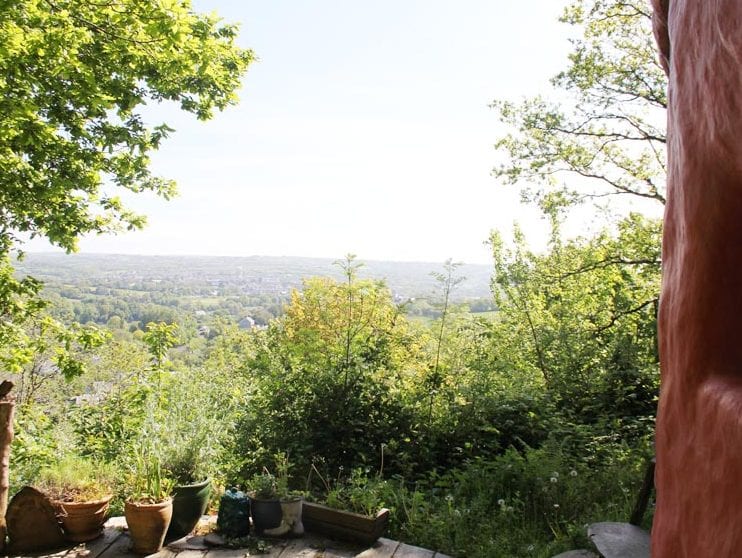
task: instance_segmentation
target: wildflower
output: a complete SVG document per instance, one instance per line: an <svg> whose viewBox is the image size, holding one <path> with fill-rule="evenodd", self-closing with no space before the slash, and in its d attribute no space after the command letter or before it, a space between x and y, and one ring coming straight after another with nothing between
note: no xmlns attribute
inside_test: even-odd
<svg viewBox="0 0 742 558"><path fill-rule="evenodd" d="M503 499L498 499L497 504L502 507L503 506L505 505L505 500Z"/></svg>
<svg viewBox="0 0 742 558"><path fill-rule="evenodd" d="M559 473L555 471L553 472L552 473L552 477L554 477L558 478L559 477Z"/></svg>
<svg viewBox="0 0 742 558"><path fill-rule="evenodd" d="M570 476L575 477L576 477L578 473L577 472L577 471L573 469L573 470L570 471Z"/></svg>
<svg viewBox="0 0 742 558"><path fill-rule="evenodd" d="M552 483L556 483L558 482L558 478L554 476L553 475L550 479L551 484Z"/></svg>
<svg viewBox="0 0 742 558"><path fill-rule="evenodd" d="M453 501L453 496L450 494L448 494L445 496L445 500L450 503Z"/></svg>
<svg viewBox="0 0 742 558"><path fill-rule="evenodd" d="M555 504L552 506L556 509L559 509L560 505L559 507L559 504Z"/></svg>
<svg viewBox="0 0 742 558"><path fill-rule="evenodd" d="M535 545L531 544L527 546L527 551L531 552L532 551L535 549Z"/></svg>
<svg viewBox="0 0 742 558"><path fill-rule="evenodd" d="M510 506L509 505L506 509L507 512L512 512L514 511L514 507Z"/></svg>

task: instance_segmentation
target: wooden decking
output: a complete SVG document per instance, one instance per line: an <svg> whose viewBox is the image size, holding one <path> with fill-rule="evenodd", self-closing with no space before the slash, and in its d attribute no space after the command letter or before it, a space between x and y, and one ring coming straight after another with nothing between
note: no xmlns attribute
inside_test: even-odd
<svg viewBox="0 0 742 558"><path fill-rule="evenodd" d="M269 541L269 548L262 554L252 552L248 549L231 549L208 547L201 536L191 536L172 543L156 554L150 555L150 558L242 558L252 556L261 556L265 558L451 558L446 555L384 538L379 539L375 545L369 548L360 547L308 534L300 539ZM138 555L131 553L131 542L125 528L124 518L116 517L108 521L103 535L96 540L52 553L43 555L43 558L132 558Z"/></svg>

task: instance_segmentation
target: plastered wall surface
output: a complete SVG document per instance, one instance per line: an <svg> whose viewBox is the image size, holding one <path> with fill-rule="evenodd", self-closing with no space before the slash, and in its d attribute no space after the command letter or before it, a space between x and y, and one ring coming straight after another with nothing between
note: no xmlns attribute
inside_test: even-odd
<svg viewBox="0 0 742 558"><path fill-rule="evenodd" d="M659 319L662 380L656 440L657 448L656 484L658 500L652 532L652 558L742 557L742 0L653 0L655 33L669 79L668 134L668 189L663 246L663 279Z"/></svg>

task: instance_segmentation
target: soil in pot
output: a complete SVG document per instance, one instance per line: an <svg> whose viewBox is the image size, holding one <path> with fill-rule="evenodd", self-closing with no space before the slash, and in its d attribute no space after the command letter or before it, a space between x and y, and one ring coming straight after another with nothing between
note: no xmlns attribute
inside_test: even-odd
<svg viewBox="0 0 742 558"><path fill-rule="evenodd" d="M172 515L172 499L168 499L162 502L153 503L125 502L125 516L133 546L133 552L140 554L152 554L158 552L162 547L164 540Z"/></svg>
<svg viewBox="0 0 742 558"><path fill-rule="evenodd" d="M173 488L173 510L172 519L166 535L166 540L172 540L184 537L194 529L207 508L211 491L210 478L201 482L188 485L180 485Z"/></svg>
<svg viewBox="0 0 742 558"><path fill-rule="evenodd" d="M66 538L73 542L86 542L94 539L102 534L111 497L110 495L99 500L84 502L71 502L57 501L53 502L57 516L61 523Z"/></svg>

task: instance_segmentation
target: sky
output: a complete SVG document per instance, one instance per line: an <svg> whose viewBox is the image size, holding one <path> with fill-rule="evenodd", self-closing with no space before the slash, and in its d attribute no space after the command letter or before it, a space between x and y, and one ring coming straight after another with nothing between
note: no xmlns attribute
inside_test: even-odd
<svg viewBox="0 0 742 558"><path fill-rule="evenodd" d="M536 210L520 205L516 187L500 185L490 172L499 159L493 145L504 132L489 104L495 99L518 99L547 91L549 78L567 65L569 29L557 20L567 0L374 0L194 0L195 10L216 12L227 21L241 23L239 45L253 49L259 60L252 64L243 81L239 103L204 124L168 106L151 107L145 117L154 125L164 121L177 130L151 159L154 173L177 180L180 195L169 202L147 194L125 197L131 207L148 215L148 225L143 231L82 239L79 251L86 253L307 256L338 258L351 252L366 260L492 263L486 241L493 228L507 234L517 220L537 245L545 227ZM25 247L32 252L45 248L36 241Z"/></svg>

